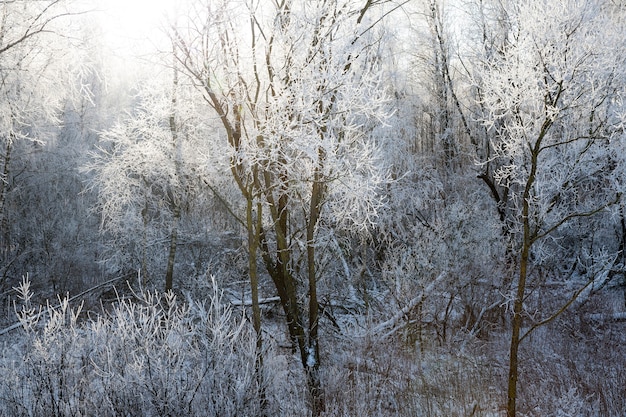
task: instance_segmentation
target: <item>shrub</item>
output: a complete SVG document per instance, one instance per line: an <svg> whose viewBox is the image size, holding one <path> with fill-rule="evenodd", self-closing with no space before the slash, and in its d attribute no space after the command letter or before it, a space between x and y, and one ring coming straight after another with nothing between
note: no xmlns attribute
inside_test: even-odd
<svg viewBox="0 0 626 417"><path fill-rule="evenodd" d="M213 293L205 303L189 299L182 303L171 293L144 293L135 300L119 300L108 313L79 322L80 308L70 308L66 299L39 315L30 304L31 295L26 280L19 289L23 307L17 314L26 330L15 349L21 352L11 357L6 354L0 366L4 377L0 387L0 414L16 416L81 416L85 415L114 416L142 415L147 416L212 415L228 416L241 415L260 415L260 385L254 374L255 339L250 326L221 301L221 295L213 280Z"/></svg>

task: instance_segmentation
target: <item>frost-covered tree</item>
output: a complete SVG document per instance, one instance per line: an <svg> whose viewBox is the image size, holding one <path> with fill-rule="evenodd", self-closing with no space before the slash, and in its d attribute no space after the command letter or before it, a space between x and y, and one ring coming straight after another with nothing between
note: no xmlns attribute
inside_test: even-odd
<svg viewBox="0 0 626 417"><path fill-rule="evenodd" d="M377 20L384 12L376 7L382 2L365 1L361 2L345 1L298 2L249 1L238 3L222 1L196 1L172 29L172 37L177 47L176 54L182 70L194 83L221 122L231 160L231 174L247 203L247 223L253 303L256 297L256 254L258 250L280 298L292 341L298 350L307 375L315 416L324 408L318 372L320 360L318 337L319 315L317 285L320 275L317 253L324 241L323 228L341 225L365 230L372 221L380 204L378 190L385 179L376 160L378 144L371 135L372 129L384 122L387 113L377 49L383 47L375 29ZM303 294L308 302L306 308L300 301ZM247 17L245 26L240 25L242 15ZM259 324L259 314L255 308L255 323Z"/></svg>
<svg viewBox="0 0 626 417"><path fill-rule="evenodd" d="M508 32L500 50L484 62L484 70L478 73L481 91L481 104L485 111L482 121L487 126L492 154L485 164L497 159L499 163L494 172L494 179L509 190L507 204L512 208L511 227L518 254L518 276L514 285L508 390L508 416L514 416L516 412L519 345L534 329L556 317L554 312L545 312L531 319L525 311L529 287L538 285L537 276L533 271L557 255L560 263L583 258L576 250L577 245L617 252L617 246L590 232L589 225L611 224L609 209L620 201L623 192L624 146L624 96L626 42L619 22L602 1L562 1L555 2L514 2L506 5ZM578 274L589 286L598 280L598 273L612 265L597 251L587 257L584 271ZM578 244L567 243L574 237L581 239Z"/></svg>
<svg viewBox="0 0 626 417"><path fill-rule="evenodd" d="M113 238L109 263L114 269L129 266L147 273L161 260L166 259L165 276L165 290L172 289L179 225L182 216L195 196L203 176L203 154L196 151L198 138L208 134L194 106L178 87L177 75L174 81L169 83L158 80L148 82L139 89L138 106L111 128L103 132L97 153L91 163L84 167L85 171L91 171L95 174L90 184L98 194L99 206L102 216L102 229ZM155 252L161 254L155 259L150 259ZM164 250L169 254L165 257L161 256Z"/></svg>
<svg viewBox="0 0 626 417"><path fill-rule="evenodd" d="M0 1L0 258L3 264L0 271L3 276L8 273L10 266L18 262L19 257L32 249L16 225L26 226L30 218L24 219L21 213L21 199L19 195L13 200L12 193L20 193L20 183L27 175L19 175L31 171L29 156L42 151L43 144L58 133L61 111L69 94L68 82L80 64L71 60L73 47L71 33L74 28L75 16L81 13L70 1L60 0L38 1Z"/></svg>

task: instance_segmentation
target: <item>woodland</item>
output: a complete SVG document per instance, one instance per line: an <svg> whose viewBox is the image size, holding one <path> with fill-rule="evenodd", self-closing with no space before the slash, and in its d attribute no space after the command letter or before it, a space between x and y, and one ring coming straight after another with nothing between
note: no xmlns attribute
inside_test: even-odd
<svg viewBox="0 0 626 417"><path fill-rule="evenodd" d="M0 0L0 416L623 416L626 403L626 6L621 0L187 0L148 3L131 19L135 35L113 45L110 30L125 19L104 18L113 0ZM140 23L143 14L158 15L150 29Z"/></svg>

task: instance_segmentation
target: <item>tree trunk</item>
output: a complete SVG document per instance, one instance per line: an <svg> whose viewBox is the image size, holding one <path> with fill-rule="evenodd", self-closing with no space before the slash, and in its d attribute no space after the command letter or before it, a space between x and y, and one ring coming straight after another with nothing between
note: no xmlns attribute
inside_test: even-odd
<svg viewBox="0 0 626 417"><path fill-rule="evenodd" d="M177 245L178 225L180 219L181 211L179 207L175 205L173 216L173 222L171 234L168 261L166 273L165 286L165 291L173 290L173 272L174 268Z"/></svg>
<svg viewBox="0 0 626 417"><path fill-rule="evenodd" d="M176 121L177 109L178 71L176 65L176 57L174 48L173 53L173 72L171 106L169 121L169 125L172 138L172 142L174 150L174 160L176 176L179 180L182 179L181 170L182 161L181 150L181 144L178 132L178 126ZM177 190L170 190L169 196L170 204L173 214L173 220L167 269L166 272L165 291L170 291L173 287L173 274L177 244L178 226L181 215L181 199Z"/></svg>
<svg viewBox="0 0 626 417"><path fill-rule="evenodd" d="M620 249L622 258L622 291L624 295L624 306L626 309L626 214L624 211L624 204L622 204L619 209L620 217L620 224L622 228L622 233L620 245Z"/></svg>
<svg viewBox="0 0 626 417"><path fill-rule="evenodd" d="M536 177L538 162L538 157L541 147L542 140L550 125L547 121L544 125L537 141L531 149L531 164L529 176L526 182L522 197L522 218L523 236L520 259L519 279L514 303L512 328L511 332L507 405L507 417L515 417L516 413L517 385L519 373L518 368L518 358L520 341L520 333L523 322L523 311L529 258L530 250L535 239L535 233L531 232L530 213L530 207L533 187Z"/></svg>
<svg viewBox="0 0 626 417"><path fill-rule="evenodd" d="M308 385L311 396L313 416L319 416L325 409L324 394L319 376L319 364L320 366L318 331L319 317L319 307L316 288L317 278L315 259L315 233L317 224L320 214L324 191L324 184L320 182L319 173L316 173L312 188L312 192L310 204L310 214L309 221L307 225L307 262L309 293L309 337L307 345L307 358L304 364L307 374Z"/></svg>
<svg viewBox="0 0 626 417"><path fill-rule="evenodd" d="M250 280L253 322L256 338L255 365L255 372L260 394L261 410L263 414L266 407L266 400L263 377L263 344L262 339L261 316L259 301L257 258L257 251L259 246L260 224L262 218L261 203L257 203L256 219L254 218L252 197L249 193L247 196L246 217L246 225L248 230L249 266L249 276Z"/></svg>
<svg viewBox="0 0 626 417"><path fill-rule="evenodd" d="M516 413L517 384L518 378L518 356L520 341L520 332L523 322L522 314L523 312L523 304L527 274L529 246L526 239L523 244L520 265L518 288L514 302L512 330L511 332L508 387L507 417L514 417ZM523 222L525 231L527 227L527 219ZM525 207L528 203L524 203Z"/></svg>
<svg viewBox="0 0 626 417"><path fill-rule="evenodd" d="M9 171L12 149L13 134L9 134L9 137L6 143L2 176L0 180L0 235L3 240L2 250L8 253L8 249L10 245L9 238L9 231L7 217L5 211L7 190L8 190Z"/></svg>

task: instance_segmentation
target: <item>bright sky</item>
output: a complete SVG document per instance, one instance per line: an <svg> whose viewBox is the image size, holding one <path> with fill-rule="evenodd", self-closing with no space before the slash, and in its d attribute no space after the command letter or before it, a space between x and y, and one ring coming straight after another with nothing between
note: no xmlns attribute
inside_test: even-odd
<svg viewBox="0 0 626 417"><path fill-rule="evenodd" d="M115 53L124 56L140 55L156 48L163 50L168 49L168 42L163 30L167 15L171 15L176 5L181 0L97 0L98 8L102 10L100 19L105 39L105 44L115 51Z"/></svg>

